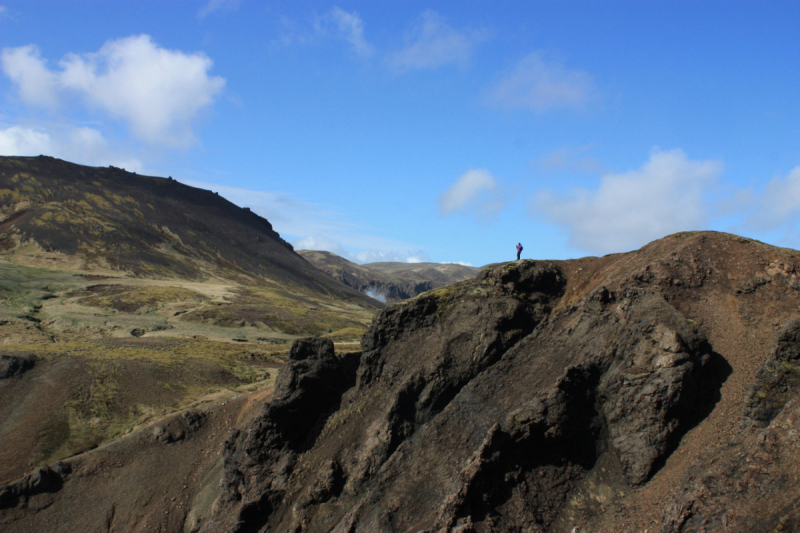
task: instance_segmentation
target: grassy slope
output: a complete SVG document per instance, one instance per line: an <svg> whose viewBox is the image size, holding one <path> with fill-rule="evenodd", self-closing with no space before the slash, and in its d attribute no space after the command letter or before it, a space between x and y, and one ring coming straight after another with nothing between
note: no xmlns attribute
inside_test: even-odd
<svg viewBox="0 0 800 533"><path fill-rule="evenodd" d="M190 188L167 179L136 176L118 169L95 169L48 158L0 158L0 355L35 358L35 369L0 383L0 484L19 476L30 468L79 453L129 433L135 427L198 403L217 402L251 391L269 389L294 337L328 334L342 351L354 349L375 312L374 302L317 271L290 249L264 220L208 191Z"/></svg>
<svg viewBox="0 0 800 533"><path fill-rule="evenodd" d="M328 334L343 351L358 349L358 340L372 315L356 305L277 292L258 286L128 278L87 279L85 275L0 262L0 349L2 355L35 358L35 369L19 377L0 381L0 464L0 483L17 477L32 467L79 453L124 435L140 425L207 399L220 400L270 386L293 338L313 334Z"/></svg>

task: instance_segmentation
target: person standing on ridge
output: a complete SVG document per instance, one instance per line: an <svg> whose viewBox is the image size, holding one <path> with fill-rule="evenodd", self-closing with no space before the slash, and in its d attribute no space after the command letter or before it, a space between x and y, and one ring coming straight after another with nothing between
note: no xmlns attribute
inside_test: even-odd
<svg viewBox="0 0 800 533"><path fill-rule="evenodd" d="M523 250L523 247L520 242L516 245L517 255L517 260L521 259L520 258L521 251Z"/></svg>

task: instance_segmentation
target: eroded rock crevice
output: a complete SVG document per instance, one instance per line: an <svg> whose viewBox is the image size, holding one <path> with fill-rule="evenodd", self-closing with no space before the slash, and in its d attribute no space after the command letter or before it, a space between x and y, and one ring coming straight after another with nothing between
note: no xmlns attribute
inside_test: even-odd
<svg viewBox="0 0 800 533"><path fill-rule="evenodd" d="M596 410L595 397L600 369L591 366L584 368L570 368L559 381L555 389L508 413L503 421L492 426L484 440L460 473L451 493L445 497L431 531L512 531L516 530L541 531L555 520L575 481L581 478L594 464L605 442L602 414Z"/></svg>

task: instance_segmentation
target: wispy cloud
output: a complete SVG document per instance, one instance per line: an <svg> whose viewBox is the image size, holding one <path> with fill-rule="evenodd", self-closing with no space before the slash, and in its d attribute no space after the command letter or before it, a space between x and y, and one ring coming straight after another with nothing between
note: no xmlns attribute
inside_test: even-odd
<svg viewBox="0 0 800 533"><path fill-rule="evenodd" d="M359 240L357 244L366 248L361 249L345 246L337 237L314 235L293 240L292 243L296 250L321 250L333 253L350 261L360 264L378 262L393 262L416 263L429 261L428 255L423 251L401 243L397 243L391 240L368 238L367 241ZM346 237L345 240L352 240Z"/></svg>
<svg viewBox="0 0 800 533"><path fill-rule="evenodd" d="M368 229L361 226L349 225L348 230L328 231L322 234L307 234L301 237L295 237L291 239L292 244L298 249L322 250L329 251L356 263L387 262L407 262L412 263L429 261L428 254L419 246L371 234Z"/></svg>
<svg viewBox="0 0 800 533"><path fill-rule="evenodd" d="M330 23L334 28L334 34L348 42L351 46L353 51L360 57L368 57L372 55L373 51L373 47L365 40L364 33L364 23L360 16L355 12L350 13L336 6L334 6L328 15L323 18L323 24Z"/></svg>
<svg viewBox="0 0 800 533"><path fill-rule="evenodd" d="M122 120L136 137L146 142L175 147L187 147L194 142L193 122L200 112L211 105L225 85L225 79L208 75L213 62L202 53L187 54L183 52L161 48L146 34L107 42L98 52L84 55L69 54L59 62L60 70L50 70L34 45L3 49L0 58L3 72L14 82L21 100L30 105L54 108L67 96L75 94L81 97L89 108L99 110L113 118Z"/></svg>
<svg viewBox="0 0 800 533"><path fill-rule="evenodd" d="M578 147L562 146L534 161L543 171L558 172L597 173L602 171L605 167L602 161L586 154L592 149L592 145Z"/></svg>
<svg viewBox="0 0 800 533"><path fill-rule="evenodd" d="M747 225L760 231L781 230L791 233L797 233L800 220L800 165L791 170L785 178L778 176L769 181L763 191L756 195L751 195L750 213L747 218Z"/></svg>
<svg viewBox="0 0 800 533"><path fill-rule="evenodd" d="M540 52L535 52L524 58L508 73L486 92L486 99L489 104L508 109L527 109L540 114L555 109L582 108L592 99L596 97L597 92L592 77L584 71L569 69L557 61L546 60Z"/></svg>
<svg viewBox="0 0 800 533"><path fill-rule="evenodd" d="M200 8L197 14L197 18L201 19L215 12L222 10L237 10L241 4L241 0L210 0Z"/></svg>
<svg viewBox="0 0 800 533"><path fill-rule="evenodd" d="M440 216L448 216L455 213L469 214L474 215L485 222L489 222L503 210L508 199L501 190L498 182L487 169L470 169L456 180L438 199Z"/></svg>
<svg viewBox="0 0 800 533"><path fill-rule="evenodd" d="M280 38L272 40L272 44L281 47L285 47L295 44L309 45L322 42L327 39L337 39L347 42L355 55L361 58L369 58L374 52L374 48L365 38L364 21L357 12L347 12L336 5L324 14L315 17L312 24L299 23L294 20L284 16L280 17L280 22L283 32Z"/></svg>
<svg viewBox="0 0 800 533"><path fill-rule="evenodd" d="M386 62L393 71L401 73L416 69L433 69L449 64L456 64L462 66L468 64L476 46L487 38L487 32L468 29L456 29L447 24L437 12L428 10L422 13L411 29L406 35L406 45L401 49L387 55Z"/></svg>
<svg viewBox="0 0 800 533"><path fill-rule="evenodd" d="M90 166L102 166L113 165L132 171L142 172L143 168L141 161L118 152L111 148L101 132L93 128L83 127L52 128L48 129L16 126L0 129L0 155L34 156L43 154Z"/></svg>
<svg viewBox="0 0 800 533"><path fill-rule="evenodd" d="M0 20L7 19L13 22L18 22L17 13L10 11L7 6L0 5Z"/></svg>
<svg viewBox="0 0 800 533"><path fill-rule="evenodd" d="M295 199L283 193L264 191L256 191L179 178L179 181L191 186L212 190L239 206L248 207L254 212L267 219L280 234L298 249L326 250L358 263L381 261L397 261L406 262L411 258L428 257L418 246L379 236L368 228L353 222L346 216L325 206L310 203Z"/></svg>
<svg viewBox="0 0 800 533"><path fill-rule="evenodd" d="M304 27L292 19L286 16L280 16L279 21L281 32L279 38L271 39L270 43L272 48L286 48L296 43L303 44L308 44L313 43L319 31L317 23L314 28Z"/></svg>
<svg viewBox="0 0 800 533"><path fill-rule="evenodd" d="M566 196L547 191L538 192L533 199L529 211L532 216L542 216L552 223L565 229L569 235L569 244L577 248L594 253L622 252L639 247L653 240L678 231L708 229L710 209L703 196L717 185L722 172L722 163L714 160L690 161L681 149L666 151L655 151L640 169L618 174L607 174L602 177L596 191L577 188Z"/></svg>

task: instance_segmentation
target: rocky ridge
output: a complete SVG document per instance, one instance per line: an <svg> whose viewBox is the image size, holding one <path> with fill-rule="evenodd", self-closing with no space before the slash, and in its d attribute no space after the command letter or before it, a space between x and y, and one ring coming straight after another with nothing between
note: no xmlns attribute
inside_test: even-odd
<svg viewBox="0 0 800 533"><path fill-rule="evenodd" d="M629 485L645 483L699 416L698 405L710 406L719 384L715 382L713 353L704 335L673 309L657 291L631 288L620 294L599 286L578 305L553 311L567 284L562 271L555 263L524 261L487 269L476 280L422 296L405 305L392 307L377 318L365 339L354 386L340 400L347 408L317 436L302 435L314 442L300 465L267 458L266 465L282 465L279 495L272 486L277 476L257 474L245 493L248 499L227 498L238 521L208 530L249 530L253 514L247 502L255 496L269 499L269 512L260 512L254 530L297 531L439 531L468 527L480 531L545 530L553 524L570 492L604 453L614 454ZM243 494L241 485L230 481L254 471L251 461L269 451L285 448L268 412L256 425L270 429L232 437L227 456L227 495ZM331 485L328 472L336 472L338 490L319 498L314 487ZM242 462L239 447L262 452Z"/></svg>
<svg viewBox="0 0 800 533"><path fill-rule="evenodd" d="M222 455L222 473L215 504L203 512L190 510L183 527L192 531L394 532L679 531L788 531L798 527L800 398L796 388L800 332L797 252L725 234L695 233L670 236L631 253L568 261L519 261L486 268L475 279L448 286L387 308L374 319L358 353L336 355L329 340L296 340L271 400L242 421L226 440ZM23 530L48 510L24 512L19 501L9 531ZM70 495L76 468L72 468L58 494Z"/></svg>

